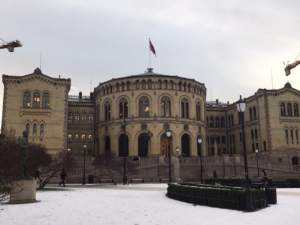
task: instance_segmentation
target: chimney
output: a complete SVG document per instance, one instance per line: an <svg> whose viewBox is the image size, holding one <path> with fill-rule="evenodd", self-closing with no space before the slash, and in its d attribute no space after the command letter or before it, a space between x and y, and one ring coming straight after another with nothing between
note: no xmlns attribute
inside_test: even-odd
<svg viewBox="0 0 300 225"><path fill-rule="evenodd" d="M82 99L82 92L79 92L79 99Z"/></svg>
<svg viewBox="0 0 300 225"><path fill-rule="evenodd" d="M94 95L93 92L90 92L90 100L93 100L94 99Z"/></svg>
<svg viewBox="0 0 300 225"><path fill-rule="evenodd" d="M216 104L218 105L219 104L219 100L217 98L216 100Z"/></svg>

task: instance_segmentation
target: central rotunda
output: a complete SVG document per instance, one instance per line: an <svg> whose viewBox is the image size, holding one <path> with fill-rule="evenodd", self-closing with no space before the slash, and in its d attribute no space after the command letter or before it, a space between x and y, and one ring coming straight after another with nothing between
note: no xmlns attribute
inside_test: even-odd
<svg viewBox="0 0 300 225"><path fill-rule="evenodd" d="M170 151L174 154L179 153L184 157L202 155L206 155L205 150L206 148L204 139L206 135L204 118L205 114L206 88L204 84L192 79L176 76L155 74L150 67L146 72L142 74L112 79L108 81L101 83L95 88L94 95L96 102L96 115L97 121L95 129L98 141L98 154L102 155L109 154L122 157L131 156L147 157L157 155L165 155Z"/></svg>

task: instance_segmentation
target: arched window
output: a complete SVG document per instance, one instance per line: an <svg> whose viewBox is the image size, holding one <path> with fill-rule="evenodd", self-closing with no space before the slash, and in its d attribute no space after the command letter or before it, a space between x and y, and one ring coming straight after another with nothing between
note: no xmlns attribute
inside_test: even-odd
<svg viewBox="0 0 300 225"><path fill-rule="evenodd" d="M49 108L49 93L48 92L44 92L42 98L42 108Z"/></svg>
<svg viewBox="0 0 300 225"><path fill-rule="evenodd" d="M152 89L152 80L148 80L147 82L148 86L148 89Z"/></svg>
<svg viewBox="0 0 300 225"><path fill-rule="evenodd" d="M158 80L158 89L161 89L162 87L162 81L160 80Z"/></svg>
<svg viewBox="0 0 300 225"><path fill-rule="evenodd" d="M254 105L253 110L253 120L256 120L257 118L256 107Z"/></svg>
<svg viewBox="0 0 300 225"><path fill-rule="evenodd" d="M104 105L105 120L105 121L109 121L111 118L111 106L109 101L106 101Z"/></svg>
<svg viewBox="0 0 300 225"><path fill-rule="evenodd" d="M164 89L168 89L168 81L166 80L164 80L164 84L163 87Z"/></svg>
<svg viewBox="0 0 300 225"><path fill-rule="evenodd" d="M125 83L123 81L121 84L121 91L125 91Z"/></svg>
<svg viewBox="0 0 300 225"><path fill-rule="evenodd" d="M138 155L141 157L147 157L149 152L150 138L149 134L145 133L143 133L139 135L138 140Z"/></svg>
<svg viewBox="0 0 300 225"><path fill-rule="evenodd" d="M295 117L299 117L299 110L298 103L294 103L294 115Z"/></svg>
<svg viewBox="0 0 300 225"><path fill-rule="evenodd" d="M141 98L140 96L139 103L139 116L142 117L149 117L150 113L149 114L150 110L150 103L148 97L144 96L142 96Z"/></svg>
<svg viewBox="0 0 300 225"><path fill-rule="evenodd" d="M281 103L280 108L281 116L286 116L286 110L285 103Z"/></svg>
<svg viewBox="0 0 300 225"><path fill-rule="evenodd" d="M44 137L44 130L45 126L46 125L42 124L40 126L40 137Z"/></svg>
<svg viewBox="0 0 300 225"><path fill-rule="evenodd" d="M146 81L144 80L142 80L142 89L145 90L146 88Z"/></svg>
<svg viewBox="0 0 300 225"><path fill-rule="evenodd" d="M23 108L30 108L31 106L31 93L29 91L25 91L27 92L24 92L23 97Z"/></svg>
<svg viewBox="0 0 300 225"><path fill-rule="evenodd" d="M36 136L37 134L37 124L35 122L33 125L33 136Z"/></svg>
<svg viewBox="0 0 300 225"><path fill-rule="evenodd" d="M182 134L181 140L181 144L182 156L185 157L189 157L190 155L190 138L188 134L184 134L183 136Z"/></svg>
<svg viewBox="0 0 300 225"><path fill-rule="evenodd" d="M119 118L121 119L128 118L128 100L127 102L126 98L122 98L121 100L120 98L119 105Z"/></svg>
<svg viewBox="0 0 300 225"><path fill-rule="evenodd" d="M170 81L171 87L172 91L174 88L174 84L173 80Z"/></svg>
<svg viewBox="0 0 300 225"><path fill-rule="evenodd" d="M28 135L30 134L30 124L28 122L25 127L25 129Z"/></svg>
<svg viewBox="0 0 300 225"><path fill-rule="evenodd" d="M183 82L179 81L178 86L178 90L181 91L182 89L182 83Z"/></svg>
<svg viewBox="0 0 300 225"><path fill-rule="evenodd" d="M37 91L36 90L33 94L33 98L32 107L35 108L40 108L40 93Z"/></svg>
<svg viewBox="0 0 300 225"><path fill-rule="evenodd" d="M184 97L181 101L181 117L184 118L188 119L189 117L189 103L187 99L185 98Z"/></svg>
<svg viewBox="0 0 300 225"><path fill-rule="evenodd" d="M201 119L201 106L200 102L197 102L196 105L196 120L200 121Z"/></svg>
<svg viewBox="0 0 300 225"><path fill-rule="evenodd" d="M287 103L287 116L291 117L292 115L292 104L291 103Z"/></svg>
<svg viewBox="0 0 300 225"><path fill-rule="evenodd" d="M191 92L191 84L189 82L188 87L188 92Z"/></svg>
<svg viewBox="0 0 300 225"><path fill-rule="evenodd" d="M249 108L250 121L254 120L253 119L252 111L252 107Z"/></svg>
<svg viewBox="0 0 300 225"><path fill-rule="evenodd" d="M135 84L136 82L136 89L140 89L140 84L139 80L136 80Z"/></svg>
<svg viewBox="0 0 300 225"><path fill-rule="evenodd" d="M128 137L126 134L121 134L119 137L119 157L127 157L129 153L128 148L129 144Z"/></svg>
<svg viewBox="0 0 300 225"><path fill-rule="evenodd" d="M105 143L104 149L106 154L111 152L111 144L110 137L108 136L106 136L104 140L104 145Z"/></svg>
<svg viewBox="0 0 300 225"><path fill-rule="evenodd" d="M183 86L183 91L186 91L186 83L184 81Z"/></svg>
<svg viewBox="0 0 300 225"><path fill-rule="evenodd" d="M126 83L126 87L127 91L130 90L130 81L127 81Z"/></svg>
<svg viewBox="0 0 300 225"><path fill-rule="evenodd" d="M169 97L165 96L163 98L162 96L161 103L161 115L164 117L170 117L171 115L171 102Z"/></svg>

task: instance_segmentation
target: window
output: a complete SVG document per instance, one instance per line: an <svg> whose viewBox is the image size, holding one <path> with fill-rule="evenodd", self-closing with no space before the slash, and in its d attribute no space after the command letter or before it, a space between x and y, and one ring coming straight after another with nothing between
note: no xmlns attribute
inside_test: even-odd
<svg viewBox="0 0 300 225"><path fill-rule="evenodd" d="M253 120L256 120L257 118L256 107L253 107Z"/></svg>
<svg viewBox="0 0 300 225"><path fill-rule="evenodd" d="M41 124L40 127L40 137L43 137L44 135L44 128L45 128L44 124Z"/></svg>
<svg viewBox="0 0 300 225"><path fill-rule="evenodd" d="M35 108L40 108L40 93L37 91L33 93L33 100L32 107Z"/></svg>
<svg viewBox="0 0 300 225"><path fill-rule="evenodd" d="M214 128L214 119L211 115L209 122L209 126L210 128Z"/></svg>
<svg viewBox="0 0 300 225"><path fill-rule="evenodd" d="M125 91L125 83L123 81L121 84L121 90L124 91Z"/></svg>
<svg viewBox="0 0 300 225"><path fill-rule="evenodd" d="M149 134L145 133L143 133L139 135L138 140L138 155L141 157L147 157L149 153L150 138Z"/></svg>
<svg viewBox="0 0 300 225"><path fill-rule="evenodd" d="M49 106L49 93L48 92L44 92L42 98L42 108L49 108L50 104Z"/></svg>
<svg viewBox="0 0 300 225"><path fill-rule="evenodd" d="M120 98L119 105L119 118L122 119L128 118L128 100L127 102L126 98L122 98L121 100Z"/></svg>
<svg viewBox="0 0 300 225"><path fill-rule="evenodd" d="M148 80L147 82L148 86L148 89L152 89L152 80Z"/></svg>
<svg viewBox="0 0 300 225"><path fill-rule="evenodd" d="M30 108L31 106L31 93L29 91L25 91L27 92L24 92L23 97L23 108Z"/></svg>
<svg viewBox="0 0 300 225"><path fill-rule="evenodd" d="M294 144L294 136L292 128L290 131L291 141L291 143Z"/></svg>
<svg viewBox="0 0 300 225"><path fill-rule="evenodd" d="M190 136L188 134L184 134L183 136L182 134L181 140L181 144L182 156L185 157L189 157L190 155Z"/></svg>
<svg viewBox="0 0 300 225"><path fill-rule="evenodd" d="M91 114L89 114L88 119L89 121L93 121L93 115Z"/></svg>
<svg viewBox="0 0 300 225"><path fill-rule="evenodd" d="M129 141L128 140L128 136L125 134L121 134L119 137L119 157L127 157L128 155L128 151L129 153L128 149L129 149L128 145Z"/></svg>
<svg viewBox="0 0 300 225"><path fill-rule="evenodd" d="M82 140L84 141L86 138L86 134L82 134L81 137Z"/></svg>
<svg viewBox="0 0 300 225"><path fill-rule="evenodd" d="M286 128L285 133L286 144L289 144L288 135L288 130Z"/></svg>
<svg viewBox="0 0 300 225"><path fill-rule="evenodd" d="M286 112L285 103L281 103L280 108L281 116L286 116Z"/></svg>
<svg viewBox="0 0 300 225"><path fill-rule="evenodd" d="M120 92L118 91L120 90L119 83L116 83L116 92Z"/></svg>
<svg viewBox="0 0 300 225"><path fill-rule="evenodd" d="M214 122L216 122L215 127L218 128L220 127L220 122L219 117L216 117L216 121Z"/></svg>
<svg viewBox="0 0 300 225"><path fill-rule="evenodd" d="M267 150L266 141L263 141L263 149L266 153Z"/></svg>
<svg viewBox="0 0 300 225"><path fill-rule="evenodd" d="M37 134L37 124L35 122L33 125L33 136L36 136Z"/></svg>
<svg viewBox="0 0 300 225"><path fill-rule="evenodd" d="M141 98L140 96L139 103L139 116L142 117L149 117L150 113L150 105L148 97L144 96L142 96Z"/></svg>
<svg viewBox="0 0 300 225"><path fill-rule="evenodd" d="M197 102L196 105L196 120L200 121L201 119L201 106L200 102Z"/></svg>
<svg viewBox="0 0 300 225"><path fill-rule="evenodd" d="M164 80L163 85L164 83L163 87L164 89L168 89L168 81L166 80Z"/></svg>
<svg viewBox="0 0 300 225"><path fill-rule="evenodd" d="M161 103L161 113L163 117L170 117L171 115L171 102L169 97L165 96L163 98L162 96Z"/></svg>
<svg viewBox="0 0 300 225"><path fill-rule="evenodd" d="M105 145L105 153L110 153L111 151L111 144L110 137L108 136L106 136L104 141Z"/></svg>
<svg viewBox="0 0 300 225"><path fill-rule="evenodd" d="M30 124L28 122L25 127L25 129L28 135L30 134Z"/></svg>
<svg viewBox="0 0 300 225"><path fill-rule="evenodd" d="M299 165L299 162L298 157L294 156L293 158L292 156L292 165Z"/></svg>
<svg viewBox="0 0 300 225"><path fill-rule="evenodd" d="M250 107L249 109L250 121L254 120L253 119L252 112L252 108Z"/></svg>
<svg viewBox="0 0 300 225"><path fill-rule="evenodd" d="M135 83L136 83L136 89L139 89L140 87L140 83L138 79Z"/></svg>
<svg viewBox="0 0 300 225"><path fill-rule="evenodd" d="M146 81L144 80L142 80L142 89L145 90L146 88Z"/></svg>
<svg viewBox="0 0 300 225"><path fill-rule="evenodd" d="M105 116L104 114L105 118L104 117L105 121L109 121L111 118L111 106L109 102L110 101L106 101L104 105L104 112Z"/></svg>
<svg viewBox="0 0 300 225"><path fill-rule="evenodd" d="M158 80L158 89L161 89L162 87L162 81L160 80Z"/></svg>
<svg viewBox="0 0 300 225"><path fill-rule="evenodd" d="M92 140L92 134L89 134L88 137L89 140Z"/></svg>
<svg viewBox="0 0 300 225"><path fill-rule="evenodd" d="M221 128L225 128L225 118L223 117L221 117Z"/></svg>
<svg viewBox="0 0 300 225"><path fill-rule="evenodd" d="M251 130L251 140L254 141L254 133L252 129Z"/></svg>
<svg viewBox="0 0 300 225"><path fill-rule="evenodd" d="M296 142L298 145L299 143L299 139L298 130L295 130Z"/></svg>
<svg viewBox="0 0 300 225"><path fill-rule="evenodd" d="M255 130L255 138L257 141L258 137L258 132L256 128Z"/></svg>
<svg viewBox="0 0 300 225"><path fill-rule="evenodd" d="M128 92L130 89L130 82L128 80L126 83L126 88Z"/></svg>
<svg viewBox="0 0 300 225"><path fill-rule="evenodd" d="M188 119L189 117L189 103L187 99L185 98L184 97L181 101L181 117L184 118Z"/></svg>
<svg viewBox="0 0 300 225"><path fill-rule="evenodd" d="M75 139L78 139L79 137L79 135L77 134L75 134Z"/></svg>
<svg viewBox="0 0 300 225"><path fill-rule="evenodd" d="M289 103L287 105L287 116L292 116L292 105L293 104Z"/></svg>
<svg viewBox="0 0 300 225"><path fill-rule="evenodd" d="M299 117L299 112L298 103L294 103L294 115L295 117Z"/></svg>

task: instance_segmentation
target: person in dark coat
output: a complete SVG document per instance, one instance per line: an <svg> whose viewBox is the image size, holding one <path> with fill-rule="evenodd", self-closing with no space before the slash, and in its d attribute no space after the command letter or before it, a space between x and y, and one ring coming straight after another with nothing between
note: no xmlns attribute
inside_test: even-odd
<svg viewBox="0 0 300 225"><path fill-rule="evenodd" d="M65 180L67 176L65 169L63 168L60 174L61 182L60 180L59 186L63 185L61 186L65 187Z"/></svg>
<svg viewBox="0 0 300 225"><path fill-rule="evenodd" d="M39 183L43 182L42 181L40 175L40 171L38 170L40 169L36 170L35 175L36 176L34 176L36 180L38 180Z"/></svg>

